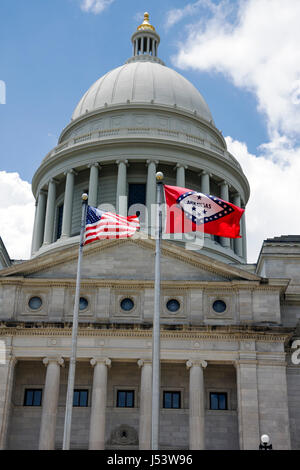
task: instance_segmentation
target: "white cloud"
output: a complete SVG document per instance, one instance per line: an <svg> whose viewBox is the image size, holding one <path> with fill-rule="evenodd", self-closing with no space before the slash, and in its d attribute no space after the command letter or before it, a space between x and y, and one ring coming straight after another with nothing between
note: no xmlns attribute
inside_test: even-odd
<svg viewBox="0 0 300 470"><path fill-rule="evenodd" d="M248 244L248 262L256 262L262 243L264 239L282 235L300 233L300 220L298 206L300 199L300 187L299 183L300 167L300 149L287 148L283 141L277 142L276 153L279 157L278 163L269 157L273 155L275 143L270 146L262 146L260 155L256 156L248 152L247 145L231 138L226 136L227 148L239 161L249 181L251 192L249 201L246 208L246 217Z"/></svg>
<svg viewBox="0 0 300 470"><path fill-rule="evenodd" d="M29 183L21 179L18 173L9 173L1 170L0 175L0 234L9 254L12 259L22 259L29 258L30 252L35 209L34 198L31 191L31 187Z"/></svg>
<svg viewBox="0 0 300 470"><path fill-rule="evenodd" d="M265 114L270 135L277 132L286 133L293 139L300 130L300 30L299 26L300 10L300 0L241 0L232 3L223 0L217 5L208 0L203 0L187 6L180 11L184 14L189 9L210 4L211 17L205 19L199 10L200 20L188 26L186 42L179 44L178 54L173 58L176 65L182 68L188 67L204 71L215 71L223 73L237 86L252 91L257 97L259 110Z"/></svg>
<svg viewBox="0 0 300 470"><path fill-rule="evenodd" d="M173 26L184 18L188 16L191 16L197 13L200 7L204 7L211 10L211 9L215 10L215 5L210 2L210 0L199 0L194 3L187 4L184 8L180 8L172 9L167 12L166 22L165 24L167 28L169 28Z"/></svg>
<svg viewBox="0 0 300 470"><path fill-rule="evenodd" d="M229 151L239 160L250 183L251 194L247 209L248 257L250 262L256 261L263 239L284 234L300 234L300 220L297 203L300 199L300 187L299 183L300 167L300 30L299 26L300 10L300 0L240 0L233 2L222 0L217 4L209 0L199 0L184 7L181 11L168 16L169 23L178 21L193 10L193 22L186 27L186 40L178 45L178 54L172 59L180 68L191 68L202 71L223 73L235 86L252 92L257 100L258 111L264 114L270 141L259 146L257 155L249 154L246 143L242 143L230 137L226 138Z"/></svg>
<svg viewBox="0 0 300 470"><path fill-rule="evenodd" d="M99 14L100 13L112 4L115 0L81 0L81 8L82 10L87 12L91 12L95 14Z"/></svg>

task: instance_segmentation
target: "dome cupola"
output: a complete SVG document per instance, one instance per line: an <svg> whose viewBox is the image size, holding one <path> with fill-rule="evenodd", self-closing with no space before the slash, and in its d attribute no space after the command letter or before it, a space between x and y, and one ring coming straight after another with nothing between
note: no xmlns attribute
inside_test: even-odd
<svg viewBox="0 0 300 470"><path fill-rule="evenodd" d="M152 60L161 64L164 65L163 61L158 58L157 55L158 46L160 42L160 38L153 25L150 24L149 19L149 13L145 11L144 15L144 19L143 24L139 25L137 29L132 36L131 39L133 46L133 57L128 60L127 63L137 61L148 60Z"/></svg>

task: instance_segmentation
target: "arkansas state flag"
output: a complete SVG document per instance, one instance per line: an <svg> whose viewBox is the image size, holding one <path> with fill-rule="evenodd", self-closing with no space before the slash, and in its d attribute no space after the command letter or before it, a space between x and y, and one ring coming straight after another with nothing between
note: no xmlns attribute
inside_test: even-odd
<svg viewBox="0 0 300 470"><path fill-rule="evenodd" d="M199 231L223 237L236 238L241 238L240 233L240 218L245 210L221 199L217 197L205 194L185 188L174 186L164 185L165 197L167 208L166 226L165 233L183 233L195 231Z"/></svg>

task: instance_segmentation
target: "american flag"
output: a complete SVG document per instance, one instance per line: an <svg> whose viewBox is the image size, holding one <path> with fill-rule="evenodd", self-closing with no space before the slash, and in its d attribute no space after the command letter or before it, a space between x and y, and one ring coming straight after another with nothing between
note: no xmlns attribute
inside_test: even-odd
<svg viewBox="0 0 300 470"><path fill-rule="evenodd" d="M94 207L88 206L87 210L86 225L84 240L84 245L100 239L125 238L133 236L136 230L140 229L140 224L137 216L131 216L125 217L108 212L102 211Z"/></svg>

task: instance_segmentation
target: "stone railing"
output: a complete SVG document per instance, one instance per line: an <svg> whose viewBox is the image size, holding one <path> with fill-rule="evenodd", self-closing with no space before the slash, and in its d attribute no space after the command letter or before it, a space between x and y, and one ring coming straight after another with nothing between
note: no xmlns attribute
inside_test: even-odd
<svg viewBox="0 0 300 470"><path fill-rule="evenodd" d="M137 136L141 136L142 134L153 137L161 137L161 136L181 142L198 146L203 147L220 155L239 169L242 168L235 158L221 147L200 137L180 131L160 128L140 127L127 127L129 128L114 129L96 130L79 136L73 137L51 150L42 161L43 164L50 160L55 155L67 149L70 149L85 142L96 142L100 140L117 136L122 137L137 135Z"/></svg>

